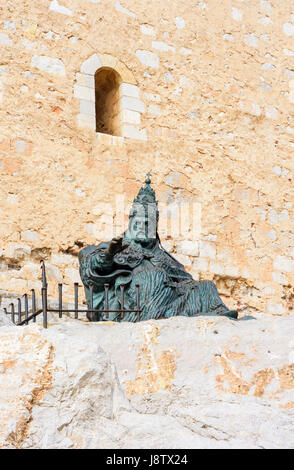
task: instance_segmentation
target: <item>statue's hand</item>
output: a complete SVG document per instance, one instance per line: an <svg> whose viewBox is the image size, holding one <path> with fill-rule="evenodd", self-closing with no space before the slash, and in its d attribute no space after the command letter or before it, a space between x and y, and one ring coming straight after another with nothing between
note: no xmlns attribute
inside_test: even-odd
<svg viewBox="0 0 294 470"><path fill-rule="evenodd" d="M110 242L107 250L107 254L110 256L113 256L120 251L121 251L123 238L122 236L120 236L113 238Z"/></svg>

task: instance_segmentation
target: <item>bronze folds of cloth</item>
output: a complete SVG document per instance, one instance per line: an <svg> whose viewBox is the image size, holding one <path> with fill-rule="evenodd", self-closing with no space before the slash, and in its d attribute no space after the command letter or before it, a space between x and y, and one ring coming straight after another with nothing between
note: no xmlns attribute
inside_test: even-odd
<svg viewBox="0 0 294 470"><path fill-rule="evenodd" d="M140 320L167 318L174 316L195 316L203 314L216 315L223 315L235 319L239 316L237 310L229 310L220 298L215 284L210 281L195 281L190 274L186 272L184 266L180 263L161 246L160 240L157 230L159 212L154 190L150 186L150 175L148 174L145 184L140 190L134 201L130 212L128 228L122 237L115 238L110 241L101 243L97 246L89 246L82 249L79 254L80 272L81 278L84 285L88 306L93 302L92 309L103 312L91 312L87 314L89 321L101 321L106 320L136 322L138 317L136 311L138 290L136 286L140 285ZM107 306L105 304L105 284L109 285L107 296ZM119 312L125 310L124 316ZM102 310L107 308L107 314Z"/></svg>

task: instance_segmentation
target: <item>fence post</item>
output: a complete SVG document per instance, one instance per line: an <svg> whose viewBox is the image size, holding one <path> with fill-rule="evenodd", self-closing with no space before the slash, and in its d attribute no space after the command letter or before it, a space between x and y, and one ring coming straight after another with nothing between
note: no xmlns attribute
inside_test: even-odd
<svg viewBox="0 0 294 470"><path fill-rule="evenodd" d="M42 286L43 288L47 288L46 270L46 269L44 260L41 260L42 266Z"/></svg>
<svg viewBox="0 0 294 470"><path fill-rule="evenodd" d="M136 300L137 316L137 322L141 321L140 320L140 297L139 288L139 284L136 284Z"/></svg>
<svg viewBox="0 0 294 470"><path fill-rule="evenodd" d="M62 318L62 283L59 283L58 286L59 303L59 318Z"/></svg>
<svg viewBox="0 0 294 470"><path fill-rule="evenodd" d="M104 284L105 294L105 309L106 317L108 320L109 316L109 284Z"/></svg>
<svg viewBox="0 0 294 470"><path fill-rule="evenodd" d="M93 287L94 287L93 283L89 283L90 297L90 310L93 310ZM93 313L92 311L91 313Z"/></svg>
<svg viewBox="0 0 294 470"><path fill-rule="evenodd" d="M31 289L32 295L32 314L35 314L36 310L36 305L35 290L33 289ZM36 316L33 317L33 322L36 322Z"/></svg>
<svg viewBox="0 0 294 470"><path fill-rule="evenodd" d="M26 321L25 324L28 325L28 319L27 321L28 315L28 298L27 294L24 294L25 306L25 317Z"/></svg>
<svg viewBox="0 0 294 470"><path fill-rule="evenodd" d="M15 314L14 305L13 303L9 304L11 305L11 317L12 323L16 324L15 323Z"/></svg>
<svg viewBox="0 0 294 470"><path fill-rule="evenodd" d="M123 284L120 285L121 295L121 319L125 318L124 317L124 289L125 285Z"/></svg>
<svg viewBox="0 0 294 470"><path fill-rule="evenodd" d="M46 328L47 328L47 287L42 287L42 301L43 319L43 327Z"/></svg>
<svg viewBox="0 0 294 470"><path fill-rule="evenodd" d="M75 307L74 305L75 311L75 319L78 319L78 291L79 283L74 283L74 303Z"/></svg>
<svg viewBox="0 0 294 470"><path fill-rule="evenodd" d="M21 298L16 299L18 300L18 322L19 324L22 320L21 313Z"/></svg>

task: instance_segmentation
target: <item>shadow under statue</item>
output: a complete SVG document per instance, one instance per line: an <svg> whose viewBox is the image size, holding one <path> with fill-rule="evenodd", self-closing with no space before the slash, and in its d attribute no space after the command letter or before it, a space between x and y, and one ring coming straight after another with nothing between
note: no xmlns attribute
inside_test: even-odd
<svg viewBox="0 0 294 470"><path fill-rule="evenodd" d="M121 293L120 286L124 284L124 309L131 310L136 310L136 285L140 285L140 320L167 318L175 316L221 315L235 319L239 316L237 310L229 310L220 298L215 284L210 281L195 281L192 277L178 261L161 246L160 240L157 230L159 212L154 190L150 186L150 174L148 174L145 184L140 190L133 202L129 217L129 227L121 237L114 238L110 241L101 243L97 246L89 246L84 248L79 252L80 274L85 290L88 307L90 303L90 292L89 285L93 283L93 309L101 310L105 309L104 284L109 283L108 301L110 310L121 310ZM122 320L120 313L110 312L106 319L106 313L88 312L87 316L90 321L122 321L133 322L137 321L137 312L126 312Z"/></svg>

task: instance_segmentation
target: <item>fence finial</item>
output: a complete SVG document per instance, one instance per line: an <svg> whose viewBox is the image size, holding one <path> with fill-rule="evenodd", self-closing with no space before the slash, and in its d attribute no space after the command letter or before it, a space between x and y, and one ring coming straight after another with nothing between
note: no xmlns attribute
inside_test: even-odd
<svg viewBox="0 0 294 470"><path fill-rule="evenodd" d="M45 264L44 260L41 260L42 266L42 286L43 288L47 288L47 285L46 272Z"/></svg>

